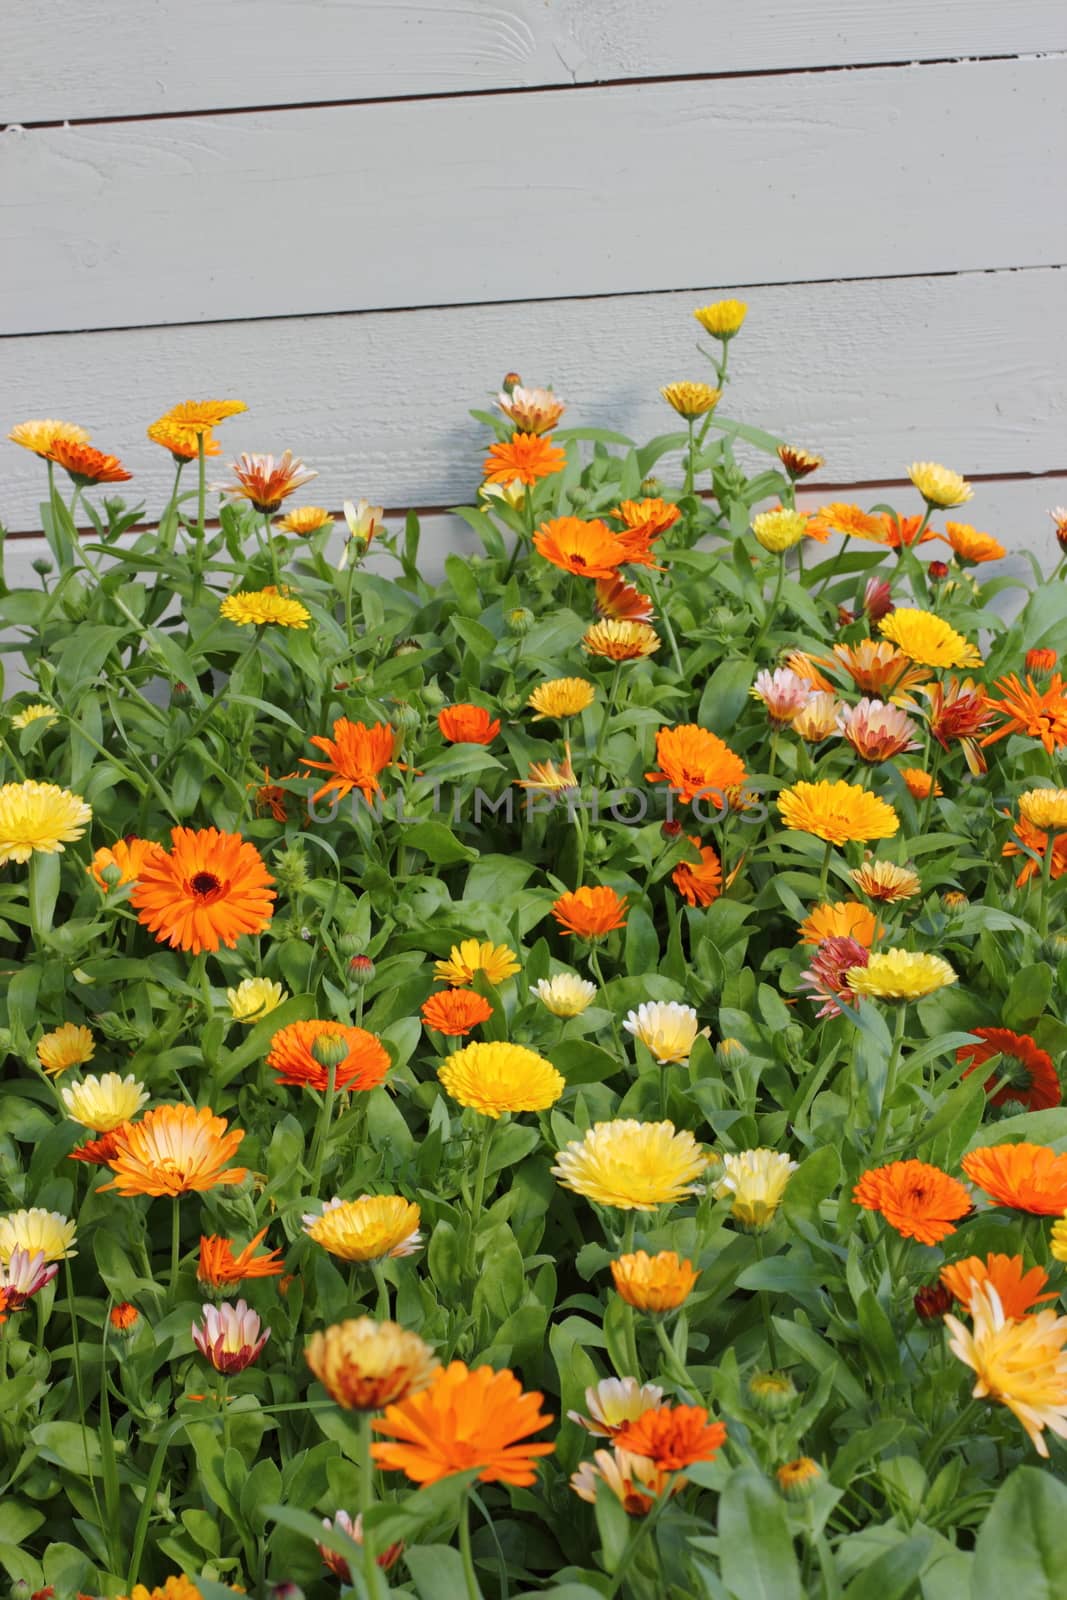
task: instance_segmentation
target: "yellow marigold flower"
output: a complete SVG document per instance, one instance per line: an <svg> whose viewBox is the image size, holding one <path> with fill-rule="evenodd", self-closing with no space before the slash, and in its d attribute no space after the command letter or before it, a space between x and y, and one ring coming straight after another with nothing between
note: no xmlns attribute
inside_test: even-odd
<svg viewBox="0 0 1067 1600"><path fill-rule="evenodd" d="M791 724L792 730L809 743L819 743L838 732L839 715L843 705L832 692L818 691L812 693Z"/></svg>
<svg viewBox="0 0 1067 1600"><path fill-rule="evenodd" d="M166 418L160 418L146 429L147 437L153 442L169 451L176 462L185 462L198 459L200 452L199 440L203 439L203 453L206 459L221 455L221 447L209 430L180 425Z"/></svg>
<svg viewBox="0 0 1067 1600"><path fill-rule="evenodd" d="M483 971L489 983L495 988L522 969L514 953L505 945L495 945L488 941L481 942L475 939L467 939L452 947L448 959L435 961L435 977L455 987L471 986L475 972Z"/></svg>
<svg viewBox="0 0 1067 1600"><path fill-rule="evenodd" d="M824 465L824 458L800 448L788 445L779 445L776 454L792 480L799 480L809 475Z"/></svg>
<svg viewBox="0 0 1067 1600"><path fill-rule="evenodd" d="M132 1073L123 1078L113 1071L100 1077L88 1076L79 1082L61 1090L60 1094L69 1116L75 1121L99 1134L110 1132L124 1122L132 1119L151 1096Z"/></svg>
<svg viewBox="0 0 1067 1600"><path fill-rule="evenodd" d="M459 1103L495 1120L505 1113L543 1110L554 1104L566 1088L565 1079L549 1061L528 1048L504 1042L475 1042L453 1053L439 1068L438 1077L446 1091Z"/></svg>
<svg viewBox="0 0 1067 1600"><path fill-rule="evenodd" d="M173 424L179 427L197 432L207 432L233 416L247 411L247 405L243 401L210 399L201 401L186 401L173 406L159 421Z"/></svg>
<svg viewBox="0 0 1067 1600"><path fill-rule="evenodd" d="M901 768L901 776L911 796L917 800L924 800L928 798L933 787L935 791L935 797L942 797L944 792L939 781L935 782L931 774L922 768L912 767Z"/></svg>
<svg viewBox="0 0 1067 1600"><path fill-rule="evenodd" d="M822 1469L811 1457L803 1456L783 1464L776 1469L776 1477L781 1492L787 1500L804 1500L813 1494L823 1476Z"/></svg>
<svg viewBox="0 0 1067 1600"><path fill-rule="evenodd" d="M871 899L889 904L906 900L913 897L921 892L921 881L913 870L888 861L868 861L861 868L852 870L849 875L859 891Z"/></svg>
<svg viewBox="0 0 1067 1600"><path fill-rule="evenodd" d="M308 1214L303 1217L304 1230L310 1238L336 1257L352 1262L374 1262L411 1255L423 1242L419 1230L421 1214L419 1206L399 1196L389 1195L379 1196L363 1195L354 1200L334 1199L326 1203L321 1214Z"/></svg>
<svg viewBox="0 0 1067 1600"><path fill-rule="evenodd" d="M138 1584L133 1587L130 1596L121 1596L118 1600L203 1600L202 1592L186 1574L168 1576L162 1585L149 1589L144 1585Z"/></svg>
<svg viewBox="0 0 1067 1600"><path fill-rule="evenodd" d="M300 602L289 598L272 585L258 591L240 591L225 598L220 605L220 615L240 626L253 625L257 626L274 625L302 630L307 629L310 613Z"/></svg>
<svg viewBox="0 0 1067 1600"><path fill-rule="evenodd" d="M949 963L937 955L894 948L886 951L872 954L866 966L848 968L847 981L854 994L876 999L911 1001L921 999L957 981L957 975Z"/></svg>
<svg viewBox="0 0 1067 1600"><path fill-rule="evenodd" d="M1021 816L1033 826L1047 833L1067 830L1067 789L1035 789L1023 793L1018 799L1018 808Z"/></svg>
<svg viewBox="0 0 1067 1600"><path fill-rule="evenodd" d="M1051 1229L1050 1240L1050 1248L1052 1256L1060 1262L1067 1263L1067 1215L1056 1222Z"/></svg>
<svg viewBox="0 0 1067 1600"><path fill-rule="evenodd" d="M956 1357L974 1370L977 1380L971 1393L977 1398L987 1398L1009 1407L1026 1431L1039 1455L1047 1458L1050 1453L1042 1435L1046 1427L1063 1439L1067 1437L1067 1317L1048 1309L1016 1319L1007 1319L995 1287L990 1283L976 1287L971 1299L971 1329L949 1314L944 1319L951 1336L949 1347Z"/></svg>
<svg viewBox="0 0 1067 1600"><path fill-rule="evenodd" d="M292 508L276 525L276 529L298 536L307 536L332 525L332 519L329 510L316 506Z"/></svg>
<svg viewBox="0 0 1067 1600"><path fill-rule="evenodd" d="M68 1022L42 1036L36 1046L37 1057L45 1072L54 1076L73 1066L84 1064L91 1060L95 1052L94 1036L88 1027Z"/></svg>
<svg viewBox="0 0 1067 1600"><path fill-rule="evenodd" d="M824 780L814 783L800 782L780 793L777 803L785 825L789 829L808 833L839 846L850 841L863 841L891 837L899 830L899 819L891 805L858 785L851 785L841 780L834 782Z"/></svg>
<svg viewBox="0 0 1067 1600"><path fill-rule="evenodd" d="M732 1218L745 1232L763 1232L770 1226L782 1201L789 1179L798 1164L785 1155L763 1147L738 1153L725 1153L722 1158L725 1173L714 1189L717 1198L733 1195Z"/></svg>
<svg viewBox="0 0 1067 1600"><path fill-rule="evenodd" d="M541 979L533 987L533 991L551 1014L561 1018L569 1018L582 1014L597 996L596 984L570 973L564 973L551 978Z"/></svg>
<svg viewBox="0 0 1067 1600"><path fill-rule="evenodd" d="M709 1028L699 1029L697 1013L692 1007L674 1001L670 1002L647 1002L630 1011L624 1020L623 1027L644 1045L660 1064L687 1062L697 1036L708 1036Z"/></svg>
<svg viewBox="0 0 1067 1600"><path fill-rule="evenodd" d="M740 329L745 319L748 307L746 303L736 299L724 299L694 310L693 315L708 333L725 342L734 336Z"/></svg>
<svg viewBox="0 0 1067 1600"><path fill-rule="evenodd" d="M6 1266L10 1263L13 1252L18 1248L32 1255L41 1252L47 1262L57 1261L78 1253L72 1248L75 1241L76 1223L58 1212L52 1212L40 1207L31 1207L0 1217L0 1261Z"/></svg>
<svg viewBox="0 0 1067 1600"><path fill-rule="evenodd" d="M46 854L62 853L65 843L80 839L92 817L92 809L81 796L52 784L26 780L0 785L0 867L11 861L25 863L35 851Z"/></svg>
<svg viewBox="0 0 1067 1600"><path fill-rule="evenodd" d="M721 399L721 390L700 382L680 381L661 388L661 394L678 414L689 420L712 411Z"/></svg>
<svg viewBox="0 0 1067 1600"><path fill-rule="evenodd" d="M928 505L948 509L965 503L973 497L973 490L963 477L948 468L932 462L914 462L909 466L907 475Z"/></svg>
<svg viewBox="0 0 1067 1600"><path fill-rule="evenodd" d="M552 1170L562 1186L598 1204L624 1210L652 1211L661 1205L681 1199L694 1192L694 1186L707 1165L708 1157L690 1132L676 1129L672 1122L644 1123L629 1118L597 1123L579 1140L570 1142L559 1154Z"/></svg>
<svg viewBox="0 0 1067 1600"><path fill-rule="evenodd" d="M654 628L646 622L638 620L608 618L595 623L588 628L581 641L587 653L618 662L639 659L649 656L659 648L661 641Z"/></svg>
<svg viewBox="0 0 1067 1600"><path fill-rule="evenodd" d="M880 621L879 629L885 639L892 642L901 653L917 664L929 667L981 667L983 661L977 650L938 615L916 608L904 607L895 609Z"/></svg>
<svg viewBox="0 0 1067 1600"><path fill-rule="evenodd" d="M59 720L53 706L42 703L34 703L27 706L12 716L12 726L21 730L40 720L47 719L51 725Z"/></svg>
<svg viewBox="0 0 1067 1600"><path fill-rule="evenodd" d="M272 1012L288 998L287 992L281 984L262 977L245 978L234 988L227 988L226 995L233 1020L246 1024L253 1024Z"/></svg>
<svg viewBox="0 0 1067 1600"><path fill-rule="evenodd" d="M769 552L781 553L800 542L806 532L808 519L804 513L780 507L757 515L752 520L752 531L759 544Z"/></svg>
<svg viewBox="0 0 1067 1600"><path fill-rule="evenodd" d="M88 443L91 437L90 433L80 426L56 419L34 419L15 425L8 435L8 439L33 452L44 459L48 458L54 445L61 441L78 444Z"/></svg>
<svg viewBox="0 0 1067 1600"><path fill-rule="evenodd" d="M579 787L579 781L572 765L570 745L567 741L564 746L564 759L558 763L551 759L540 762L530 762L527 780L514 780L518 786L534 793L551 794L562 793Z"/></svg>
<svg viewBox="0 0 1067 1600"><path fill-rule="evenodd" d="M367 1316L336 1324L314 1334L304 1352L309 1367L337 1405L361 1411L379 1410L427 1387L439 1362L425 1342L417 1335L390 1321L378 1322Z"/></svg>
<svg viewBox="0 0 1067 1600"><path fill-rule="evenodd" d="M876 938L882 937L886 930L868 908L856 901L817 904L798 928L798 942L809 945L818 945L828 938L837 937L851 938L866 948L870 948Z"/></svg>
<svg viewBox="0 0 1067 1600"><path fill-rule="evenodd" d="M673 1251L662 1251L651 1257L644 1250L623 1255L610 1264L616 1291L625 1302L639 1310L656 1313L674 1310L688 1298L699 1275L692 1262L681 1258Z"/></svg>
<svg viewBox="0 0 1067 1600"><path fill-rule="evenodd" d="M593 703L596 693L594 686L584 679L573 677L545 681L535 689L526 702L537 714L531 719L535 721L550 718L558 720L580 714Z"/></svg>

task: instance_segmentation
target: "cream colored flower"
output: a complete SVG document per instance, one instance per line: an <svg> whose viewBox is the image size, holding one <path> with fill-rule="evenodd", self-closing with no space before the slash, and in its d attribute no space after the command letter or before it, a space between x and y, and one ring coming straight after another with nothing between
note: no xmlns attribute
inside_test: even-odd
<svg viewBox="0 0 1067 1600"><path fill-rule="evenodd" d="M72 1247L75 1241L76 1223L58 1212L51 1212L41 1207L31 1207L0 1217L0 1262L7 1266L16 1248L32 1254L40 1251L48 1262L57 1261L76 1254Z"/></svg>
<svg viewBox="0 0 1067 1600"><path fill-rule="evenodd" d="M132 1073L123 1078L114 1072L109 1072L100 1077L88 1076L76 1083L59 1091L70 1118L99 1134L110 1132L124 1122L132 1119L151 1096Z"/></svg>
<svg viewBox="0 0 1067 1600"><path fill-rule="evenodd" d="M660 1064L687 1062L697 1036L708 1036L709 1028L699 1029L697 1012L693 1008L675 1001L667 1002L646 1002L628 1013L622 1026L644 1045Z"/></svg>
<svg viewBox="0 0 1067 1600"><path fill-rule="evenodd" d="M585 1396L588 1416L573 1410L568 1412L568 1418L595 1436L612 1437L628 1422L637 1420L645 1411L656 1407L661 1403L664 1391L660 1386L651 1384L642 1385L633 1377L603 1379L586 1389Z"/></svg>
<svg viewBox="0 0 1067 1600"><path fill-rule="evenodd" d="M255 1023L272 1012L288 998L288 993L281 984L262 977L245 978L234 988L227 988L226 995L233 1020L248 1025Z"/></svg>
<svg viewBox="0 0 1067 1600"><path fill-rule="evenodd" d="M769 1227L782 1201L789 1179L798 1164L785 1155L766 1148L760 1148L737 1153L725 1153L722 1158L725 1172L715 1189L716 1198L733 1195L732 1217L745 1232L761 1232Z"/></svg>
<svg viewBox="0 0 1067 1600"><path fill-rule="evenodd" d="M597 996L596 984L570 973L563 973L551 978L541 979L533 987L533 991L548 1010L557 1017L568 1018L582 1014Z"/></svg>
<svg viewBox="0 0 1067 1600"><path fill-rule="evenodd" d="M931 462L913 462L908 469L908 477L929 505L948 509L962 504L973 498L974 491L962 476L939 464Z"/></svg>

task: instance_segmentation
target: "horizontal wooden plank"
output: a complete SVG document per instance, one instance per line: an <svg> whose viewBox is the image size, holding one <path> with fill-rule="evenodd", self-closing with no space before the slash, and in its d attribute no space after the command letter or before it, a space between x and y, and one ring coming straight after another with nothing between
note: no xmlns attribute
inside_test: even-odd
<svg viewBox="0 0 1067 1600"><path fill-rule="evenodd" d="M4 116L10 121L30 122L327 102L708 73L724 73L1044 52L1067 49L1067 14L1060 0L941 0L898 0L891 6L857 6L854 0L597 0L511 0L506 6L435 0L408 3L350 0L157 0L126 7L118 27L112 0L52 0L45 29L33 8L14 8L6 19Z"/></svg>
<svg viewBox="0 0 1067 1600"><path fill-rule="evenodd" d="M1067 259L1067 212L1042 200L1036 173L1067 163L1067 57L792 76L615 87L574 93L451 99L35 130L0 139L0 190L6 197L5 249L0 260L1 332L16 333L657 290L707 282L709 261L721 283L752 284L1062 263Z"/></svg>
<svg viewBox="0 0 1067 1600"><path fill-rule="evenodd" d="M709 287L685 293L252 322L18 338L4 341L6 418L0 433L0 519L13 531L36 528L44 474L36 457L1 438L13 421L59 415L87 426L100 446L121 455L136 476L123 492L158 508L170 491L170 456L145 438L145 426L179 399L206 394L241 396L250 408L218 431L226 451L293 449L321 474L299 498L336 507L348 496L391 505L443 505L470 500L479 480L485 429L467 416L468 406L491 406L490 392L509 368L532 382L550 382L569 401L568 424L612 427L640 441L669 430L676 420L657 392L665 381L707 375L691 310L718 294ZM1036 473L1067 467L1063 444L1067 373L1053 330L1067 326L1067 268L773 288L753 292L746 326L732 346L732 381L722 410L824 453L829 482L898 478L914 457L939 459L966 473ZM223 462L212 466L212 479L225 476Z"/></svg>

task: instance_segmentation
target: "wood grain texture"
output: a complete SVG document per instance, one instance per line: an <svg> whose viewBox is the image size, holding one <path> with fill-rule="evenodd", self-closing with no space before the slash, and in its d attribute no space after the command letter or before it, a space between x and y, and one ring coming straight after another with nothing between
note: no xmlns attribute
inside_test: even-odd
<svg viewBox="0 0 1067 1600"><path fill-rule="evenodd" d="M567 0L510 0L509 4L452 0L224 0L141 0L125 8L118 27L113 0L52 0L45 29L33 7L15 7L6 19L4 119L25 122L313 103L707 73L723 73L1043 52L1067 49L1067 13L1059 0L937 0L898 0L893 6L857 5L856 0Z"/></svg>
<svg viewBox="0 0 1067 1600"><path fill-rule="evenodd" d="M170 491L170 456L145 439L145 425L181 398L200 395L240 396L250 408L218 430L228 457L210 467L212 479L221 478L230 452L291 448L321 473L300 498L337 508L347 496L392 505L443 505L471 499L479 480L485 430L468 416L468 406L486 407L505 370L517 370L530 382L551 382L570 404L566 423L614 428L640 441L671 429L676 420L657 392L665 381L708 374L691 310L720 292L709 287L688 293L252 322L10 339L3 345L7 424L32 416L61 416L88 426L97 445L120 455L136 475L126 494L158 508ZM966 473L1036 473L1066 468L1067 371L1055 331L1067 325L1067 268L915 279L785 286L753 291L745 329L732 347L733 380L722 410L824 453L830 482L898 478L914 458L941 460ZM36 528L44 474L35 456L0 439L0 518L12 531Z"/></svg>
<svg viewBox="0 0 1067 1600"><path fill-rule="evenodd" d="M1 332L14 333L658 290L702 283L752 284L1056 264L1067 260L1067 212L1035 198L1035 164L1057 172L1067 160L1067 57L606 88L518 97L465 98L12 132L0 140L0 190L6 197L6 247L0 262Z"/></svg>

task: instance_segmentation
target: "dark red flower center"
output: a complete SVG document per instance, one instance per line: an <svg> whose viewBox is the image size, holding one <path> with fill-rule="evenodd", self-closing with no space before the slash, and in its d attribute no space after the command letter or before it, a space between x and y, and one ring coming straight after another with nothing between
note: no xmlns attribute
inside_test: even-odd
<svg viewBox="0 0 1067 1600"><path fill-rule="evenodd" d="M215 897L221 890L222 886L220 881L213 873L202 871L195 874L190 881L190 886L197 897L204 899Z"/></svg>

